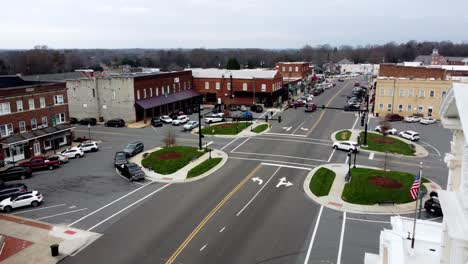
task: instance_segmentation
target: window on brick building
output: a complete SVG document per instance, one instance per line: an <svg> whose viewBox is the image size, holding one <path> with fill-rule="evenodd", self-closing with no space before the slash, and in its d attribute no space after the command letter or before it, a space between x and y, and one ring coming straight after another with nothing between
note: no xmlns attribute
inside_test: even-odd
<svg viewBox="0 0 468 264"><path fill-rule="evenodd" d="M159 96L159 88L157 87L156 86L155 91L156 96Z"/></svg>
<svg viewBox="0 0 468 264"><path fill-rule="evenodd" d="M241 90L246 91L247 91L248 87L247 83L243 83L243 89Z"/></svg>
<svg viewBox="0 0 468 264"><path fill-rule="evenodd" d="M282 66L282 72L285 72L286 71L286 67L284 66Z"/></svg>
<svg viewBox="0 0 468 264"><path fill-rule="evenodd" d="M205 82L205 89L207 89L208 91L209 87L209 82Z"/></svg>
<svg viewBox="0 0 468 264"><path fill-rule="evenodd" d="M26 125L25 121L19 121L19 129L20 133L26 132Z"/></svg>
<svg viewBox="0 0 468 264"><path fill-rule="evenodd" d="M16 102L17 106L17 112L21 112L24 111L23 105L23 101L21 100L19 100Z"/></svg>
<svg viewBox="0 0 468 264"><path fill-rule="evenodd" d="M140 98L140 90L137 90L137 100L141 99Z"/></svg>
<svg viewBox="0 0 468 264"><path fill-rule="evenodd" d="M45 108L46 106L46 102L45 97L40 97L40 108Z"/></svg>
<svg viewBox="0 0 468 264"><path fill-rule="evenodd" d="M227 84L227 90L231 90L231 84L229 81Z"/></svg>
<svg viewBox="0 0 468 264"><path fill-rule="evenodd" d="M297 72L299 71L299 67L297 65L295 68L296 73Z"/></svg>
<svg viewBox="0 0 468 264"><path fill-rule="evenodd" d="M262 92L266 92L266 84L261 84L261 90Z"/></svg>
<svg viewBox="0 0 468 264"><path fill-rule="evenodd" d="M37 129L37 121L34 117L32 120L31 118L31 129L33 130Z"/></svg>
<svg viewBox="0 0 468 264"><path fill-rule="evenodd" d="M147 96L147 94L146 89L143 89L143 98L146 98Z"/></svg>
<svg viewBox="0 0 468 264"><path fill-rule="evenodd" d="M48 125L48 121L46 116L44 116L43 118L42 116L41 123L43 127L47 127Z"/></svg>
<svg viewBox="0 0 468 264"><path fill-rule="evenodd" d="M289 69L289 72L292 72L292 67L290 65Z"/></svg>
<svg viewBox="0 0 468 264"><path fill-rule="evenodd" d="M176 91L176 84L174 82L173 87L173 93L177 92Z"/></svg>
<svg viewBox="0 0 468 264"><path fill-rule="evenodd" d="M434 97L435 96L435 92L436 91L432 90L430 92L430 97Z"/></svg>
<svg viewBox="0 0 468 264"><path fill-rule="evenodd" d="M60 113L56 115L56 123L59 124L65 123L66 119L65 121L65 113Z"/></svg>
<svg viewBox="0 0 468 264"><path fill-rule="evenodd" d="M13 127L11 123L10 124L6 124L0 125L0 133L1 137L6 137L12 134L13 134Z"/></svg>
<svg viewBox="0 0 468 264"><path fill-rule="evenodd" d="M187 84L188 89L191 89L191 81L188 81Z"/></svg>
<svg viewBox="0 0 468 264"><path fill-rule="evenodd" d="M150 92L149 95L150 93L149 97L153 97L153 90L151 86L149 89Z"/></svg>
<svg viewBox="0 0 468 264"><path fill-rule="evenodd" d="M183 85L184 90L186 90L186 82L184 80Z"/></svg>
<svg viewBox="0 0 468 264"><path fill-rule="evenodd" d="M216 82L216 90L220 90L220 83L218 82Z"/></svg>
<svg viewBox="0 0 468 264"><path fill-rule="evenodd" d="M64 100L63 95L55 95L54 98L54 104L57 105L64 104Z"/></svg>
<svg viewBox="0 0 468 264"><path fill-rule="evenodd" d="M35 108L35 103L33 98L32 98L28 100L29 108L29 110L34 110Z"/></svg>

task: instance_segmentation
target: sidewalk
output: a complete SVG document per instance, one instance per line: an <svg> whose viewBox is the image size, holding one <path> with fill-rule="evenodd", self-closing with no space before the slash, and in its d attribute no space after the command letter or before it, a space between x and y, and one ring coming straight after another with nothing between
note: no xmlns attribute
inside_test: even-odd
<svg viewBox="0 0 468 264"><path fill-rule="evenodd" d="M45 223L20 217L13 215L8 215L0 214L0 234L5 238L3 248L0 255L0 262L7 264L20 263L33 263L37 264L54 263L58 262L67 256L76 253L100 237L100 234L63 226L55 226ZM53 244L59 244L59 256L52 258L50 247Z"/></svg>
<svg viewBox="0 0 468 264"><path fill-rule="evenodd" d="M364 205L352 204L342 200L341 195L346 183L344 179L348 171L348 164L327 164L314 168L307 176L303 186L304 190L309 197L316 202L328 208L341 211L353 213L372 214L403 214L414 213L415 203L417 202L412 202L403 204L387 205ZM336 175L328 196L317 197L310 191L309 184L315 172L322 167L334 171ZM430 183L424 183L424 185L427 189L427 193L441 189L441 187L432 182ZM379 169L379 168L364 166L359 166L360 168ZM426 197L422 199L424 203L429 197Z"/></svg>
<svg viewBox="0 0 468 264"><path fill-rule="evenodd" d="M170 183L178 182L180 183L193 181L201 179L207 176L223 166L227 161L228 156L225 152L215 149L211 150L211 158L222 158L223 160L217 165L205 173L194 178L187 179L187 173L193 168L210 158L210 153L206 153L197 159L176 172L171 174L165 175L157 173L142 166L141 163L144 153L150 153L161 149L160 147L145 151L131 158L130 161L138 164L146 175L146 178L152 181L165 182L165 183L172 182Z"/></svg>

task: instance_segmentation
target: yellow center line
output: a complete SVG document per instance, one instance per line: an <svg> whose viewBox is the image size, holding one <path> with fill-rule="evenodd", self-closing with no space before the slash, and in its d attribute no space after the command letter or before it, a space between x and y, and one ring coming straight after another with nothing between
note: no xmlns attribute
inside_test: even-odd
<svg viewBox="0 0 468 264"><path fill-rule="evenodd" d="M252 170L236 187L217 204L212 210L198 225L177 249L166 262L166 264L172 264L182 251L204 226L222 206L254 175L262 166L261 164L258 164L257 167Z"/></svg>
<svg viewBox="0 0 468 264"><path fill-rule="evenodd" d="M325 114L325 110L323 110L318 119L315 123L309 130L309 131L306 135L306 137L310 135L316 127L321 120ZM326 104L327 107L335 98L337 96L351 83L349 82L341 88ZM320 106L317 106L317 108L320 108Z"/></svg>

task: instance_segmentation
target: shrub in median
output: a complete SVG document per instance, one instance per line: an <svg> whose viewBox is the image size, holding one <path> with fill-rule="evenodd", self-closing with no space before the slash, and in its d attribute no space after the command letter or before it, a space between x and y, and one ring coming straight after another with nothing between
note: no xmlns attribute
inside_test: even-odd
<svg viewBox="0 0 468 264"><path fill-rule="evenodd" d="M336 140L341 141L345 141L349 140L351 135L351 131L347 130L343 130L341 131L337 132L335 136Z"/></svg>
<svg viewBox="0 0 468 264"><path fill-rule="evenodd" d="M332 185L335 178L335 173L332 171L326 168L320 168L320 169L316 171L314 175L312 177L309 187L313 194L319 197L322 196L328 195Z"/></svg>
<svg viewBox="0 0 468 264"><path fill-rule="evenodd" d="M268 124L263 124L256 126L252 131L255 133L259 133L264 131L268 128Z"/></svg>
<svg viewBox="0 0 468 264"><path fill-rule="evenodd" d="M187 178L190 178L198 176L208 171L214 167L220 162L221 162L222 158L210 158L212 159L208 159L191 169L187 174Z"/></svg>
<svg viewBox="0 0 468 264"><path fill-rule="evenodd" d="M161 149L151 153L145 158L142 161L142 165L146 168L150 169L160 174L164 174L164 175L173 173L182 168L192 161L192 160L198 158L206 152L199 152L197 148L193 147L185 146L171 146L169 147L165 147Z"/></svg>

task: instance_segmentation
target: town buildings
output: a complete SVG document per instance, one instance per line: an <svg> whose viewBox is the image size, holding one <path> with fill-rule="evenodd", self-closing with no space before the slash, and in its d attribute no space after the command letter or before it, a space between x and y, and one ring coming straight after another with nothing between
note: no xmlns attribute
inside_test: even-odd
<svg viewBox="0 0 468 264"><path fill-rule="evenodd" d="M57 149L61 146L72 143L71 131L72 127L68 124L69 120L68 101L65 82L56 83L50 82L26 81L18 76L0 76L0 146L5 162L11 162L25 159L42 154L49 150Z"/></svg>
<svg viewBox="0 0 468 264"><path fill-rule="evenodd" d="M421 67L410 67L381 64L380 69L379 76L376 82L374 113L377 116L385 116L386 114L393 113L405 116L416 114L421 114L425 116L431 116L439 120L439 106L452 84L452 80L447 79L447 74L444 69Z"/></svg>
<svg viewBox="0 0 468 264"><path fill-rule="evenodd" d="M276 102L281 102L287 95L287 90L283 89L283 78L279 71L275 70L257 69L232 70L220 69L196 69L191 69L193 76L193 85L197 92L203 96L204 102L213 104L234 105L251 105L257 103L264 104L269 107Z"/></svg>
<svg viewBox="0 0 468 264"><path fill-rule="evenodd" d="M312 68L310 67L310 63L306 62L279 62L277 63L276 64L275 69L279 71L285 81L296 80L301 79L299 80L304 80L308 78L312 73Z"/></svg>
<svg viewBox="0 0 468 264"><path fill-rule="evenodd" d="M423 65L468 65L468 57L459 57L443 56L439 54L438 49L433 49L433 51L431 55L421 55L416 57L414 61L419 62Z"/></svg>
<svg viewBox="0 0 468 264"><path fill-rule="evenodd" d="M68 95L70 99L69 107L71 116L78 118L91 117L97 118L100 122L115 118L121 118L128 122L132 122L144 120L152 117L170 113L192 107L194 105L196 98L199 94L193 89L192 76L192 71L183 71L163 73L158 72L154 73L131 73L79 79L67 81Z"/></svg>
<svg viewBox="0 0 468 264"><path fill-rule="evenodd" d="M339 64L341 73L344 74L348 73L363 74L368 74L377 75L379 71L380 65L378 64L373 64L364 63L360 64Z"/></svg>

